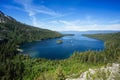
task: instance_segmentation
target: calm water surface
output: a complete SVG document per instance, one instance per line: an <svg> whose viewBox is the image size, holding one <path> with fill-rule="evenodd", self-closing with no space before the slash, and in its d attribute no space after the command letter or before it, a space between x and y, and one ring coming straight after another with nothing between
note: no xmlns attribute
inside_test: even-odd
<svg viewBox="0 0 120 80"><path fill-rule="evenodd" d="M29 54L31 57L36 58L40 58L55 59L62 59L67 58L72 55L74 51L77 51L82 52L88 50L103 50L104 48L104 42L99 40L90 38L83 36L80 34L76 34L73 36L67 36L60 38L46 40L42 41L38 41L29 43L26 43L20 47L24 50L25 55L26 54ZM56 41L60 39L64 41L63 42L62 44L57 44Z"/></svg>

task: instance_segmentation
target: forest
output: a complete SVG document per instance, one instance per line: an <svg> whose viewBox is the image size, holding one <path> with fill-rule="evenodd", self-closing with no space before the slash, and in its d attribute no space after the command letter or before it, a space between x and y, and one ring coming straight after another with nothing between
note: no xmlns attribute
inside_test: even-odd
<svg viewBox="0 0 120 80"><path fill-rule="evenodd" d="M55 31L47 30L49 29L44 29L32 26L19 22L13 18L9 16L7 16L3 13L0 11L0 39L5 39L6 41L6 39L10 41L14 41L14 43L19 45L20 44L24 43L25 42L30 42L34 41L47 39L60 37L63 36L63 35Z"/></svg>
<svg viewBox="0 0 120 80"><path fill-rule="evenodd" d="M102 40L106 41L105 42L105 46L106 48L102 51L91 51L91 50L83 52L79 52L75 51L72 56L67 59L59 60L51 60L40 58L30 58L29 55L23 55L16 51L16 43L15 45L14 41L7 41L2 43L0 47L0 74L0 80L64 80L69 77L76 77L80 75L83 72L89 69L90 68L96 68L101 66L106 65L109 63L116 63L120 61L120 41L119 43L120 37L120 31L119 33L101 34L94 34L88 35L90 34L84 34L84 36L86 36ZM77 75L72 75L72 74L76 74Z"/></svg>

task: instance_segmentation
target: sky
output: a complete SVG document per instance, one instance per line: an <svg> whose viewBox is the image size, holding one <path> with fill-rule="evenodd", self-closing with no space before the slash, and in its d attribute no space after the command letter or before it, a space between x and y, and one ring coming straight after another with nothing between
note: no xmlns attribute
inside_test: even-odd
<svg viewBox="0 0 120 80"><path fill-rule="evenodd" d="M42 28L44 28L57 31L78 31L97 30L120 30L120 0L0 0L0 10L6 14L7 15L11 16L17 20L21 22L26 24L31 25Z"/></svg>

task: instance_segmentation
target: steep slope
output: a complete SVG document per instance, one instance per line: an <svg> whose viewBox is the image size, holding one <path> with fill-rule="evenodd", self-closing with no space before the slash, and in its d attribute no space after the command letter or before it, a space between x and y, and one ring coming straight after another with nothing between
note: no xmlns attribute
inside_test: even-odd
<svg viewBox="0 0 120 80"><path fill-rule="evenodd" d="M24 43L25 42L29 42L37 40L42 40L52 38L60 37L63 35L59 33L58 32L45 29L43 29L39 28L24 24L20 22L19 22L13 18L4 14L4 13L0 11L0 80L27 80L23 78L25 72L25 68L24 64L22 60L24 60L27 56L20 54L19 53L18 49L20 44ZM25 56L24 58L24 59L21 58L23 57L21 56Z"/></svg>
<svg viewBox="0 0 120 80"><path fill-rule="evenodd" d="M13 40L17 43L21 43L27 41L31 42L29 41L40 40L52 38L60 37L63 36L59 33L58 32L45 29L43 29L39 28L24 24L20 22L19 22L13 18L4 14L4 13L0 11L0 39L6 39Z"/></svg>

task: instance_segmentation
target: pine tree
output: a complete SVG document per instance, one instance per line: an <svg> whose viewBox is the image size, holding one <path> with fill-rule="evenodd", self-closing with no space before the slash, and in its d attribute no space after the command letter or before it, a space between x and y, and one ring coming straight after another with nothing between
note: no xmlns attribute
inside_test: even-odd
<svg viewBox="0 0 120 80"><path fill-rule="evenodd" d="M54 80L65 80L65 76L62 69L61 65L59 65L56 71L56 78L55 76L56 79Z"/></svg>

